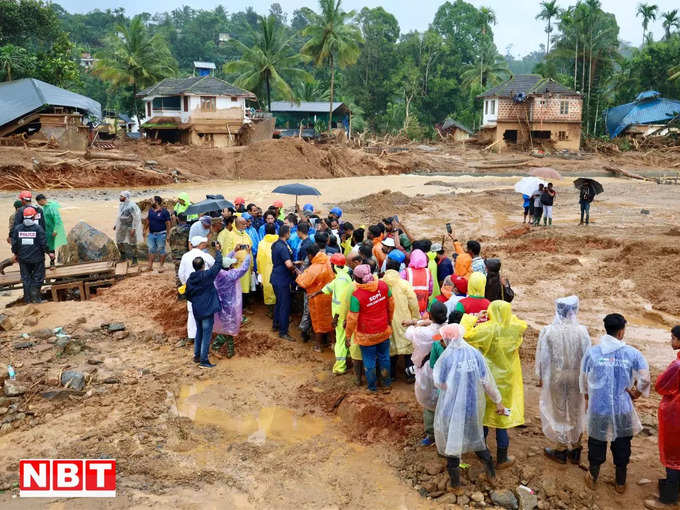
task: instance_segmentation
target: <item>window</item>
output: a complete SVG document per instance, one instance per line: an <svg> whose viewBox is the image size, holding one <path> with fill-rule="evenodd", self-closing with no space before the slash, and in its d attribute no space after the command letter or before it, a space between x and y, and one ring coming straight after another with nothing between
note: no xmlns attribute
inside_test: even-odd
<svg viewBox="0 0 680 510"><path fill-rule="evenodd" d="M569 101L561 101L560 104L560 114L563 115L567 115L569 112Z"/></svg>
<svg viewBox="0 0 680 510"><path fill-rule="evenodd" d="M495 106L496 102L495 100L491 100L490 103L490 113L491 115L495 115Z"/></svg>
<svg viewBox="0 0 680 510"><path fill-rule="evenodd" d="M189 97L187 96L183 96L184 112L188 112L189 110Z"/></svg>
<svg viewBox="0 0 680 510"><path fill-rule="evenodd" d="M558 140L561 141L567 141L568 139L568 133L565 131L559 131L558 134Z"/></svg>
<svg viewBox="0 0 680 510"><path fill-rule="evenodd" d="M201 96L200 101L200 105L201 111L206 112L212 112L216 111L216 97L212 96Z"/></svg>
<svg viewBox="0 0 680 510"><path fill-rule="evenodd" d="M232 102L238 102L238 98L236 96L232 96L231 99Z"/></svg>
<svg viewBox="0 0 680 510"><path fill-rule="evenodd" d="M147 117L151 117L151 111L152 107L151 102L148 102L146 103Z"/></svg>
<svg viewBox="0 0 680 510"><path fill-rule="evenodd" d="M169 96L167 97L158 97L153 99L153 111L181 111L181 96Z"/></svg>

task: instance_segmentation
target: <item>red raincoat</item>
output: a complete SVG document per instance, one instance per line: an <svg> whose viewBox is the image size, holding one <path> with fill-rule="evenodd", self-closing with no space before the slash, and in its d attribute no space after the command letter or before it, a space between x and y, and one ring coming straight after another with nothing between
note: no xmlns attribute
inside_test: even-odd
<svg viewBox="0 0 680 510"><path fill-rule="evenodd" d="M661 463L666 467L671 469L680 470L680 352L677 359L671 363L665 371L657 378L655 389L663 397L660 403L658 411L658 424L660 459Z"/></svg>

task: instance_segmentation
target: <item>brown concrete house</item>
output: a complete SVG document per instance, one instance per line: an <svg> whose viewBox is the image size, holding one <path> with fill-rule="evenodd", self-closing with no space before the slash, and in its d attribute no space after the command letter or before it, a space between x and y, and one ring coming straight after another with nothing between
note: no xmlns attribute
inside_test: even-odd
<svg viewBox="0 0 680 510"><path fill-rule="evenodd" d="M550 141L556 150L566 149L576 151L580 149L582 102L582 98L580 94L550 79L546 79L538 75L518 75L478 96L483 100L483 121L478 138L493 145L494 150L499 152L511 145L540 146L542 142Z"/></svg>

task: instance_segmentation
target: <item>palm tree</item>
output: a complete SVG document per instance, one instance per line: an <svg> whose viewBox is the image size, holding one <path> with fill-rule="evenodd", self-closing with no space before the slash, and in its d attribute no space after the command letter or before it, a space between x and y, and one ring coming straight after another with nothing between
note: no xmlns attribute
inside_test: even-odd
<svg viewBox="0 0 680 510"><path fill-rule="evenodd" d="M327 63L331 74L330 85L329 116L328 129L331 130L334 93L335 71L336 65L343 68L356 62L360 53L360 46L363 41L359 27L348 22L356 15L354 11L345 12L341 8L341 0L319 0L321 11L321 15L314 13L312 23L305 28L303 35L309 39L300 52L319 67Z"/></svg>
<svg viewBox="0 0 680 510"><path fill-rule="evenodd" d="M545 0L540 3L540 5L542 8L538 15L537 15L535 19L545 20L547 23L545 31L547 35L546 56L550 51L550 44L551 34L553 30L552 23L551 23L553 18L559 15L560 10L557 4L557 0Z"/></svg>
<svg viewBox="0 0 680 510"><path fill-rule="evenodd" d="M464 69L461 75L462 85L468 88L480 90L495 86L510 78L512 74L508 66L506 59L500 55L496 54L495 56L489 55L485 56L485 63L481 64L481 73L479 64L467 64Z"/></svg>
<svg viewBox="0 0 680 510"><path fill-rule="evenodd" d="M495 13L492 9L485 7L479 8L481 24L481 31L483 36L486 36L487 28L491 25L495 25L497 20ZM484 81L483 75L484 71L484 54L487 50L486 46L490 45L491 41L483 37L481 42L480 61L480 83Z"/></svg>
<svg viewBox="0 0 680 510"><path fill-rule="evenodd" d="M241 51L241 59L227 63L223 66L224 73L240 73L235 82L237 86L250 90L260 90L264 87L267 100L267 110L271 112L271 102L272 88L290 101L295 101L296 95L287 79L298 79L304 81L311 79L309 74L298 67L302 59L292 51L290 44L292 38L286 39L281 25L273 14L266 17L258 17L259 32L251 34L255 43L250 48L239 41L233 41Z"/></svg>
<svg viewBox="0 0 680 510"><path fill-rule="evenodd" d="M647 38L647 31L650 21L656 21L656 13L659 7L655 4L646 4L640 3L637 8L636 13L636 17L642 17L643 37L643 46Z"/></svg>
<svg viewBox="0 0 680 510"><path fill-rule="evenodd" d="M663 20L663 26L665 30L665 39L667 40L671 38L671 32L672 28L680 28L680 17L678 17L678 9L673 9L673 10L666 12L662 14Z"/></svg>
<svg viewBox="0 0 680 510"><path fill-rule="evenodd" d="M133 109L141 125L137 104L136 95L139 90L151 85L163 78L175 75L177 70L177 63L170 51L166 41L160 33L152 35L144 24L142 17L138 15L131 19L129 25L119 24L114 28L115 32L108 36L103 50L96 55L97 60L92 71L115 87L131 86L134 100Z"/></svg>

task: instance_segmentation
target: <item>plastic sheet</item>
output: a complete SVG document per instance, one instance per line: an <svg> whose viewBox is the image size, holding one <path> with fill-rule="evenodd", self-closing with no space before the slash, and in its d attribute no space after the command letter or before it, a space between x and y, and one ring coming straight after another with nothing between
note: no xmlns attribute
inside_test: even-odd
<svg viewBox="0 0 680 510"><path fill-rule="evenodd" d="M242 320L242 292L239 280L249 271L251 260L251 256L247 253L243 262L239 267L229 270L221 270L215 280L215 284L220 302L221 306L220 310L215 314L213 331L217 334L238 335ZM233 257L235 252L231 252L227 257Z"/></svg>
<svg viewBox="0 0 680 510"><path fill-rule="evenodd" d="M390 289L395 302L395 310L391 324L392 328L392 336L390 340L390 356L412 354L413 348L411 341L405 335L405 329L402 325L402 321L419 319L420 315L418 301L416 295L408 281L402 280L398 272L394 270L389 270L385 272L383 279Z"/></svg>
<svg viewBox="0 0 680 510"><path fill-rule="evenodd" d="M668 367L657 379L655 389L662 397L658 412L658 423L660 459L662 464L669 469L680 470L680 359L676 359Z"/></svg>
<svg viewBox="0 0 680 510"><path fill-rule="evenodd" d="M438 396L438 391L434 384L432 377L432 370L429 360L422 362L431 351L434 337L438 332L440 325L436 324L432 324L428 326L409 326L405 332L405 337L413 344L413 353L411 358L414 365L415 377L415 382L414 387L416 399L421 406L429 410L434 411L436 407Z"/></svg>

